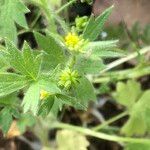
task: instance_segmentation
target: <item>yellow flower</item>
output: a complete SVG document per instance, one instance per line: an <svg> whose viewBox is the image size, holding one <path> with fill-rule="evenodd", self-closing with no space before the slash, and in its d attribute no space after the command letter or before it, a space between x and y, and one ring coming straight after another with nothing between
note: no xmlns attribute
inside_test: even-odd
<svg viewBox="0 0 150 150"><path fill-rule="evenodd" d="M40 100L43 100L47 98L50 94L51 93L46 92L48 91L42 90L40 92Z"/></svg>
<svg viewBox="0 0 150 150"><path fill-rule="evenodd" d="M72 71L71 69L64 69L66 70L62 71L62 75L61 73L59 83L60 86L64 86L65 88L69 88L73 85L76 85L79 81L79 75L77 71L76 70Z"/></svg>
<svg viewBox="0 0 150 150"><path fill-rule="evenodd" d="M88 42L82 38L75 33L69 32L67 36L66 34L65 41L65 43L68 48L70 51L79 52L83 52L83 46Z"/></svg>
<svg viewBox="0 0 150 150"><path fill-rule="evenodd" d="M78 43L79 43L80 39L75 33L70 33L72 32L68 33L68 34L65 38L65 44L69 47L75 48Z"/></svg>

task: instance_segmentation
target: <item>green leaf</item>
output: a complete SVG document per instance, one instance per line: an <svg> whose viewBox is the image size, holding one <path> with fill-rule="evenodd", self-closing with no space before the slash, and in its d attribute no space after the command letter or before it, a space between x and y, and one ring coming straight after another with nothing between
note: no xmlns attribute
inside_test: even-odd
<svg viewBox="0 0 150 150"><path fill-rule="evenodd" d="M25 132L27 127L32 127L35 123L36 121L34 116L32 116L32 114L27 113L25 114L21 114L21 116L18 120L17 123L17 127L18 127L20 132L23 133Z"/></svg>
<svg viewBox="0 0 150 150"><path fill-rule="evenodd" d="M150 124L149 113L150 115L150 100L149 102L150 94L150 90L146 90L148 91L145 91L141 97L137 102L138 103L135 103L130 112L130 117L126 124L124 125L122 129L122 133L123 133L130 136L133 135L141 135L145 134L145 132L149 130Z"/></svg>
<svg viewBox="0 0 150 150"><path fill-rule="evenodd" d="M1 0L0 3L0 31L0 35L2 38L6 37L10 40L16 43L17 39L17 33L15 23L16 23L21 26L25 28L27 28L27 22L26 24L25 14L29 11L25 5L23 4L21 0Z"/></svg>
<svg viewBox="0 0 150 150"><path fill-rule="evenodd" d="M77 62L75 66L75 67L79 72L87 74L96 74L100 72L101 70L105 68L105 65L104 65L102 60L100 59L98 59L94 60L96 59L91 59L88 57L89 58L83 57L79 57L81 58L77 58Z"/></svg>
<svg viewBox="0 0 150 150"><path fill-rule="evenodd" d="M97 58L101 57L99 58L110 58L123 57L126 55L121 52L113 50L105 50L107 51L103 50L101 51L93 51L92 55L90 56L96 58Z"/></svg>
<svg viewBox="0 0 150 150"><path fill-rule="evenodd" d="M36 83L32 83L29 88L25 94L24 98L22 103L24 112L25 113L30 110L34 115L36 115L38 110L38 108L40 97L40 87L38 82L34 82Z"/></svg>
<svg viewBox="0 0 150 150"><path fill-rule="evenodd" d="M42 79L38 81L40 82L39 83L40 89L46 91L52 95L56 94L61 92L61 91L58 87L56 83L51 81L50 79Z"/></svg>
<svg viewBox="0 0 150 150"><path fill-rule="evenodd" d="M89 148L87 148L89 145L89 143L85 136L78 133L74 131L66 130L60 130L62 131L58 131L56 136L56 140L58 145L58 150L82 150L80 149L84 150L86 150Z"/></svg>
<svg viewBox="0 0 150 150"><path fill-rule="evenodd" d="M46 117L50 112L54 104L55 99L54 96L51 96L47 98L48 99L43 100L38 112L38 115L41 115L42 117Z"/></svg>
<svg viewBox="0 0 150 150"><path fill-rule="evenodd" d="M150 132L150 116L149 118L150 114L150 110L148 109L146 109L145 112L146 120L145 120L147 127L147 132Z"/></svg>
<svg viewBox="0 0 150 150"><path fill-rule="evenodd" d="M11 110L10 111L13 117L17 118L16 119L20 118L20 110L17 110L20 108L16 107L12 107L11 105Z"/></svg>
<svg viewBox="0 0 150 150"><path fill-rule="evenodd" d="M126 84L122 82L118 82L117 84L117 88L115 98L119 103L129 108L130 109L139 98L141 96L142 92L141 87L139 83L133 80L128 80Z"/></svg>
<svg viewBox="0 0 150 150"><path fill-rule="evenodd" d="M7 50L9 54L8 55L8 61L9 61L11 66L24 75L25 75L34 80L38 77L40 71L41 61L40 55L39 55L35 57L32 50L31 49L27 43L25 41L22 52L15 47L13 43L7 40L6 39Z"/></svg>
<svg viewBox="0 0 150 150"><path fill-rule="evenodd" d="M62 103L73 107L77 109L86 110L87 108L87 107L81 104L76 98L61 94L57 94L57 100L63 101L62 102Z"/></svg>
<svg viewBox="0 0 150 150"><path fill-rule="evenodd" d="M137 144L132 143L134 144L128 144L126 145L124 150L150 150L150 144L143 144L135 143Z"/></svg>
<svg viewBox="0 0 150 150"><path fill-rule="evenodd" d="M60 110L61 112L63 105L62 100L61 102L58 98L57 100L57 97L55 97L54 103L52 107L50 112L54 118L55 116L56 120L59 112Z"/></svg>
<svg viewBox="0 0 150 150"><path fill-rule="evenodd" d="M92 49L92 50L96 49L96 51L99 50L97 51L105 50L109 50L113 48L116 48L117 46L118 40L111 40L107 41L101 41L89 42L89 45L88 43L86 47L85 45L85 49Z"/></svg>
<svg viewBox="0 0 150 150"><path fill-rule="evenodd" d="M147 45L150 43L150 24L147 24L145 27L142 35L140 35L143 42ZM138 32L140 33L139 30Z"/></svg>
<svg viewBox="0 0 150 150"><path fill-rule="evenodd" d="M96 100L96 96L94 92L94 89L92 85L89 80L85 77L83 77L80 79L80 83L78 84L77 85L74 90L75 95L74 95L80 103L86 107L87 107L89 101L94 101Z"/></svg>
<svg viewBox="0 0 150 150"><path fill-rule="evenodd" d="M17 93L13 93L11 94L4 96L6 97L1 97L0 100L0 105L3 106L15 106L19 105L19 98L17 97Z"/></svg>
<svg viewBox="0 0 150 150"><path fill-rule="evenodd" d="M7 70L7 69L9 65L6 59L6 50L3 46L2 49L0 44L0 71L4 71Z"/></svg>
<svg viewBox="0 0 150 150"><path fill-rule="evenodd" d="M104 25L104 24L110 15L112 11L113 7L112 5L111 7L105 10L101 15L96 18L92 15L88 23L87 24L87 25L83 33L83 38L85 39L89 39L90 41L94 41L98 36Z"/></svg>
<svg viewBox="0 0 150 150"><path fill-rule="evenodd" d="M11 112L11 109L9 107L5 107L5 108L1 110L0 115L0 126L3 132L6 133L7 133L10 127L13 120Z"/></svg>
<svg viewBox="0 0 150 150"><path fill-rule="evenodd" d="M29 80L27 80L25 76L23 76L11 73L0 73L0 97L5 96L14 92L18 90L23 88L24 87L28 84Z"/></svg>
<svg viewBox="0 0 150 150"><path fill-rule="evenodd" d="M98 58L102 57L107 58L122 57L126 55L122 52L117 50L117 42L119 41L115 40L113 41L101 41L91 42L85 46L85 51L87 51L87 54L90 55L91 58Z"/></svg>
<svg viewBox="0 0 150 150"><path fill-rule="evenodd" d="M27 43L25 41L23 48L23 54L22 52L24 62L24 66L26 69L24 70L24 74L31 76L33 78L37 78L38 76L39 75L41 62L40 55L39 55L35 57L33 53L33 49L32 51L31 49Z"/></svg>
<svg viewBox="0 0 150 150"><path fill-rule="evenodd" d="M47 70L53 69L59 64L64 63L66 58L65 59L64 48L62 45L62 43L51 34L50 34L46 36L44 36L40 34L35 32L34 34L38 44L41 49L44 50L45 53L44 58L43 64L43 68Z"/></svg>
<svg viewBox="0 0 150 150"><path fill-rule="evenodd" d="M49 93L50 95L50 97L48 97L48 99L56 94L61 92L56 83L53 82L47 79L39 79L39 81L32 83L29 88L25 94L25 97L24 97L22 105L24 106L24 112L26 112L30 110L34 115L36 115L38 111L39 107L40 94L41 90L43 90ZM45 103L44 105L41 107L45 107ZM40 111L41 113L41 108Z"/></svg>
<svg viewBox="0 0 150 150"><path fill-rule="evenodd" d="M142 135L146 132L147 128L147 126L145 121L146 117L145 119L145 114L144 114L140 111L134 110L131 114L129 119L125 125L123 127L121 131L122 133L128 136L137 135Z"/></svg>
<svg viewBox="0 0 150 150"><path fill-rule="evenodd" d="M62 70L62 68L60 64L58 64L55 68L48 73L49 78L53 81L58 82L59 76L60 78L60 73Z"/></svg>

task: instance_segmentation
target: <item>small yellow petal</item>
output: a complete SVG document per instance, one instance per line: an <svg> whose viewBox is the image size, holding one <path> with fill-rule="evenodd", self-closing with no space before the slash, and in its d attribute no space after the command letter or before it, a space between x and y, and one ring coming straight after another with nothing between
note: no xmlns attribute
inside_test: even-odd
<svg viewBox="0 0 150 150"><path fill-rule="evenodd" d="M79 43L80 39L75 33L68 33L68 34L65 38L65 43L69 48L72 47L70 48L75 48L75 46Z"/></svg>
<svg viewBox="0 0 150 150"><path fill-rule="evenodd" d="M40 100L42 100L46 98L50 95L47 91L43 90L41 90L40 95Z"/></svg>
<svg viewBox="0 0 150 150"><path fill-rule="evenodd" d="M83 53L84 51L84 47L86 44L87 46L88 40L83 39L82 37L77 35L77 34L73 32L69 32L65 38L65 44L70 51L78 53Z"/></svg>

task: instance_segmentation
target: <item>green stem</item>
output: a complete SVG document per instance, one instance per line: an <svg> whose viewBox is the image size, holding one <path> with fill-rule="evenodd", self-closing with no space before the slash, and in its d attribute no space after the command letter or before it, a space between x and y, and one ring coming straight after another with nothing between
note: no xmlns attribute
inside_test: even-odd
<svg viewBox="0 0 150 150"><path fill-rule="evenodd" d="M111 141L117 142L132 143L150 144L150 139L134 138L126 137L122 137L113 135L109 135L104 133L98 132L96 132L87 128L85 128L77 126L66 124L62 123L58 123L56 124L52 127L57 128L66 129L74 131L81 133L85 135L91 136L101 139Z"/></svg>
<svg viewBox="0 0 150 150"><path fill-rule="evenodd" d="M58 14L65 9L74 3L76 0L72 0L62 6L61 8L56 11L56 14Z"/></svg>
<svg viewBox="0 0 150 150"><path fill-rule="evenodd" d="M35 18L32 23L31 22L30 28L33 28L35 26L41 15L41 11L38 11L38 12Z"/></svg>
<svg viewBox="0 0 150 150"><path fill-rule="evenodd" d="M71 69L73 68L76 62L76 56L74 55L72 55L69 61L68 67Z"/></svg>
<svg viewBox="0 0 150 150"><path fill-rule="evenodd" d="M45 7L45 5L42 5L44 12L45 15L47 19L48 23L48 27L49 31L51 31L53 33L57 33L57 29L54 18L52 12L52 10L48 7L48 3Z"/></svg>
<svg viewBox="0 0 150 150"><path fill-rule="evenodd" d="M114 81L115 79L115 81L127 79L133 79L137 78L150 74L150 66L147 66L147 67L136 69L138 68L132 69L130 69L118 71L109 72L104 74L101 75L103 76L93 78L92 81L94 83L102 83L109 82L113 80Z"/></svg>
<svg viewBox="0 0 150 150"><path fill-rule="evenodd" d="M112 118L107 121L106 121L99 125L91 129L95 130L93 131L97 131L101 129L102 129L108 125L118 120L127 115L128 115L128 111L124 111L126 112L121 113L118 115Z"/></svg>
<svg viewBox="0 0 150 150"><path fill-rule="evenodd" d="M135 57L139 56L139 54L141 55L147 53L149 50L150 52L150 46L148 47L146 47L140 50L138 54L137 52L135 52L125 57L115 61L107 65L107 67L101 71L100 70L100 74L107 72L107 71L112 69L113 68L114 68L119 65L130 60L135 58Z"/></svg>
<svg viewBox="0 0 150 150"><path fill-rule="evenodd" d="M34 4L40 8L46 18L48 22L48 27L49 31L53 32L54 33L58 32L57 31L57 30L54 19L53 14L53 12L50 7L47 0L41 0L41 2L37 2L37 1L30 0L32 4Z"/></svg>

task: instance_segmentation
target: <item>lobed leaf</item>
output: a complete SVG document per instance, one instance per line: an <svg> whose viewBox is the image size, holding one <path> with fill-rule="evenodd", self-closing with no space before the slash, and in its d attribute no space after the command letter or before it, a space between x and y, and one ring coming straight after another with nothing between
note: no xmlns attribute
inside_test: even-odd
<svg viewBox="0 0 150 150"><path fill-rule="evenodd" d="M130 112L130 117L126 124L123 126L122 131L124 133L127 135L131 136L132 135L141 135L145 134L145 132L150 130L150 121L149 117L150 113L150 103L149 99L150 95L150 90L146 90L148 91L145 91L141 97L137 102L138 103L135 103Z"/></svg>
<svg viewBox="0 0 150 150"><path fill-rule="evenodd" d="M130 109L140 97L142 93L141 87L139 83L133 80L128 80L126 84L122 82L118 82L117 85L116 93L115 98L119 103L129 108Z"/></svg>
<svg viewBox="0 0 150 150"><path fill-rule="evenodd" d="M61 93L61 91L58 87L56 83L48 79L42 79L40 80L39 81L39 85L41 90L44 90L48 92L53 95L54 94Z"/></svg>
<svg viewBox="0 0 150 150"><path fill-rule="evenodd" d="M5 134L7 133L10 127L13 120L11 112L11 108L7 107L5 107L5 108L1 110L0 115L0 126L2 130Z"/></svg>
<svg viewBox="0 0 150 150"><path fill-rule="evenodd" d="M18 119L18 112L13 108L9 107L6 107L2 109L0 113L0 127L2 130L4 134L6 134L11 126L13 119L13 117L16 117L16 115ZM17 112L17 116L16 113L16 111Z"/></svg>
<svg viewBox="0 0 150 150"><path fill-rule="evenodd" d="M76 98L69 96L61 94L57 94L57 100L63 101L61 102L64 104L66 104L73 107L77 109L84 110L88 109L87 108L87 107L81 104Z"/></svg>
<svg viewBox="0 0 150 150"><path fill-rule="evenodd" d="M75 67L79 72L87 74L96 74L100 72L101 70L105 68L105 66L102 60L100 59L95 59L97 60L93 59L84 57L79 57L78 59L77 57L77 62L75 66Z"/></svg>
<svg viewBox="0 0 150 150"><path fill-rule="evenodd" d="M64 48L62 45L62 43L51 34L50 34L46 36L43 35L36 32L34 34L38 44L41 49L44 50L45 54L44 56L43 67L45 70L49 69L53 69L59 64L64 63L66 58L65 59Z"/></svg>
<svg viewBox="0 0 150 150"><path fill-rule="evenodd" d="M7 57L8 57L8 61L9 61L11 66L24 75L25 75L34 80L38 77L40 71L41 65L41 59L38 54L37 58L36 56L34 56L33 52L27 43L25 41L22 52L15 47L13 43L8 40L6 40L7 49L8 53L9 53Z"/></svg>
<svg viewBox="0 0 150 150"><path fill-rule="evenodd" d="M25 14L29 12L29 9L25 6L21 0L1 0L0 3L0 33L0 37L4 38L7 37L7 38L15 43L17 42L17 33L15 23L16 23L22 27L27 28L28 28L25 17Z"/></svg>
<svg viewBox="0 0 150 150"><path fill-rule="evenodd" d="M38 111L38 107L40 98L40 90L39 83L37 82L33 83L32 83L29 88L25 94L22 104L24 112L25 113L29 111L29 110L35 115L36 115Z"/></svg>
<svg viewBox="0 0 150 150"><path fill-rule="evenodd" d="M0 73L0 97L5 96L14 92L20 89L21 89L27 85L30 81L24 76L11 73Z"/></svg>
<svg viewBox="0 0 150 150"><path fill-rule="evenodd" d="M78 84L77 85L74 89L75 96L80 103L86 107L87 107L89 101L94 101L96 100L96 96L94 92L94 89L92 85L89 80L85 77L83 77L80 79L80 83Z"/></svg>
<svg viewBox="0 0 150 150"><path fill-rule="evenodd" d="M42 113L42 108L47 106L44 105L51 104L51 102L49 102L50 97L55 95L55 94L60 93L60 89L58 88L56 83L54 83L49 80L44 79L40 79L36 82L33 82L30 86L26 93L25 92L25 97L24 97L22 105L23 105L23 108L25 113L29 111L31 111L34 115L38 114L36 113L44 115L46 113L44 109L43 108L43 112ZM46 102L44 103L40 106L39 107L40 103L40 94L41 90L47 91L50 95L47 100L43 100ZM46 108L47 109L50 107Z"/></svg>
<svg viewBox="0 0 150 150"><path fill-rule="evenodd" d="M85 29L83 33L83 38L85 39L89 39L90 41L94 41L98 36L104 25L104 24L110 15L112 11L113 7L112 5L111 7L105 10L101 15L96 18L92 15L88 22L86 27L85 28Z"/></svg>
<svg viewBox="0 0 150 150"><path fill-rule="evenodd" d="M113 41L102 41L90 42L86 47L85 45L85 50L87 53L88 54L89 52L90 57L94 59L95 57L95 59L100 58L110 58L121 57L125 56L125 54L117 49L116 46L117 48L117 42L119 41L115 40Z"/></svg>

